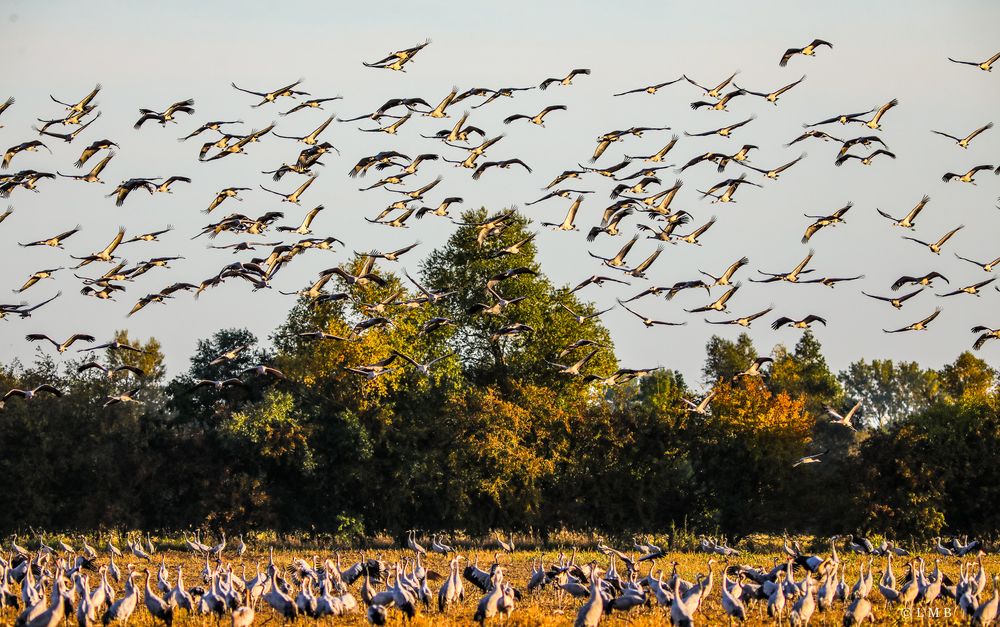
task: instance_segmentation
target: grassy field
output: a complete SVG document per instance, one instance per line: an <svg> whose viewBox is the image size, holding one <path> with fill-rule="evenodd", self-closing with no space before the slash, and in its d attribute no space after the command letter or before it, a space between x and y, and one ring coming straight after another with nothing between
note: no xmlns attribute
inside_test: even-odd
<svg viewBox="0 0 1000 627"><path fill-rule="evenodd" d="M557 561L560 549L554 548L500 555L507 579L525 593L506 625L571 625L583 600L565 596L561 601L552 587L528 595L525 589L533 558L543 557L547 565ZM905 615L900 609L886 605L877 588L877 581L885 558L875 558L876 586L869 597L875 609L879 626L915 622L929 624L967 624L964 614L950 600L938 601L922 617ZM205 565L205 558L183 550L176 539L160 543L150 568L154 575L162 557L165 561L174 579L177 565L183 565L187 587L200 585L200 574ZM481 593L467 582L465 602L441 615L435 607L422 607L413 625L469 625ZM715 556L715 583L696 620L696 624L709 625L729 624L720 604L722 558ZM602 624L628 624L640 627L669 624L669 610L656 607L636 608L629 614L617 614L603 619ZM666 580L672 560L679 562L679 571L684 578L693 581L697 573L708 573L708 554L679 550L655 565L664 568ZM254 575L257 563L266 566L269 546L252 541L242 559L224 553L223 557L239 575L245 567L248 579ZM297 557L311 563L314 555L321 560L334 555L329 548L302 546L275 550L275 561L285 568ZM368 544L367 557L376 556L389 563L413 555L412 551L391 547L386 537ZM768 568L785 555L773 549L741 554L734 562ZM299 618L296 623L351 625L368 624L363 613L352 616L319 619ZM487 568L493 559L494 548L485 543L479 549L468 545L459 552L473 561L478 554L480 567ZM844 605L839 603L832 612L814 614L812 625L841 625ZM858 566L864 558L843 552L840 556L844 564L848 587L857 580ZM774 625L762 605L749 605L747 625ZM179 611L174 625L219 625L219 621L213 617L188 616ZM426 568L447 575L448 563L444 556L430 554L425 561ZM591 549L578 553L577 564L596 560L605 569L609 559ZM155 624L143 606L140 594L139 608L128 624L142 626ZM960 563L957 558L942 558L941 569L956 580ZM256 624L284 621L265 606L258 609ZM116 562L122 570L129 563L142 573L147 563L127 554ZM341 551L342 564L344 568L361 558L360 550ZM982 558L988 573L1000 572L1000 558L993 555ZM12 625L18 612L9 608L0 613L0 624ZM893 560L897 579L904 578L906 567L900 560ZM103 542L90 541L100 549L99 566L108 562ZM390 624L402 624L403 618L399 612L390 610ZM930 572L937 554L924 553ZM351 588L360 604L359 581ZM430 583L435 596L440 583ZM122 585L112 583L119 595ZM644 566L640 572L644 577L649 567ZM56 539L45 538L51 545ZM230 539L230 547L237 542Z"/></svg>

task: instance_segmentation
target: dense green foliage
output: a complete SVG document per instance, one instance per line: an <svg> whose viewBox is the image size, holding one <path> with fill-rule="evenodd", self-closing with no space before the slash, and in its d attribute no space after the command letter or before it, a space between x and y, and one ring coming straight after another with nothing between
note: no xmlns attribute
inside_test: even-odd
<svg viewBox="0 0 1000 627"><path fill-rule="evenodd" d="M706 416L688 411L682 399L701 396L679 374L665 369L611 388L559 373L549 362L571 363L590 352L589 346L559 357L562 347L584 338L602 347L584 371L608 377L618 366L609 334L596 318L580 322L559 304L583 315L595 309L541 275L530 241L513 255L492 254L528 236L521 217L481 247L474 226L464 226L426 259L418 281L429 290L454 292L439 302L414 306L392 304L422 296L410 281L388 263L378 270L387 285L338 283L353 299L316 306L301 299L271 338L270 350L245 329L222 330L200 343L188 371L166 382L159 345L151 338L141 354L110 352L100 357L108 365L127 363L146 370L139 403L102 408L103 399L136 386L131 380L75 371L85 358L40 358L30 367L12 363L0 369L0 390L51 382L65 392L64 397L9 401L0 412L0 471L5 480L0 529L127 527L172 528L203 524L243 528L385 529L596 528L613 531L661 528L677 523L739 535L753 531L846 532L864 530L931 536L943 530L975 533L1000 529L1000 405L996 371L967 352L940 370L926 370L913 363L857 361L841 374L830 372L817 339L807 331L794 347L755 347L748 336L710 339L702 375L716 395ZM424 362L443 356L426 377L398 358L391 372L369 381L344 369L388 358L395 349ZM493 303L484 289L488 278L512 267L533 270L498 283L494 289L506 298L527 297L496 316L468 314L476 302ZM230 378L261 362L275 366L288 378L242 375L247 387L192 388L196 380ZM369 330L353 341L309 340L299 334L316 330L347 337L359 319L386 314L394 323ZM825 406L844 412L863 399L856 432L829 422ZM765 380L733 377L762 353L776 360ZM531 333L492 339L498 329L515 322L531 326ZM796 458L829 449L821 464L792 468ZM251 345L234 360L212 366L213 357L244 344ZM449 317L452 323L426 333L423 326L434 317ZM465 213L464 222L478 223L488 215L482 210ZM355 272L362 262L356 259L344 267Z"/></svg>

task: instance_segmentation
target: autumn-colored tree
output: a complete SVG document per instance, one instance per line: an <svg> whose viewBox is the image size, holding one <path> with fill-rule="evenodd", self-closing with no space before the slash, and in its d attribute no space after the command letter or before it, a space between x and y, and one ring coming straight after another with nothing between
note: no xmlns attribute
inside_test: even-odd
<svg viewBox="0 0 1000 627"><path fill-rule="evenodd" d="M711 493L715 520L722 528L737 533L765 530L779 530L785 526L787 512L782 506L788 497L789 487L796 479L791 463L808 452L815 418L804 411L804 402L783 392L774 394L759 380L741 379L734 383L717 383L711 413L692 426L696 449L692 455L698 479Z"/></svg>
<svg viewBox="0 0 1000 627"><path fill-rule="evenodd" d="M988 397L992 388L998 384L998 372L983 360L974 356L971 352L965 351L958 356L955 361L943 367L939 372L939 378L942 390L946 398L955 401Z"/></svg>

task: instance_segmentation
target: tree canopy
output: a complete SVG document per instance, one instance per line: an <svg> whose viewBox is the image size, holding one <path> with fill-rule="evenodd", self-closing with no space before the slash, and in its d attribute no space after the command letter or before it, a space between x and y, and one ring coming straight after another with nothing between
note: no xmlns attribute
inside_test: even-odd
<svg viewBox="0 0 1000 627"><path fill-rule="evenodd" d="M481 226L505 212L465 211L459 229L410 276L388 261L377 269L378 280L355 281L365 262L363 254L348 261L329 283L336 299L299 298L270 338L258 338L245 329L224 329L200 341L187 371L167 380L159 345L152 337L140 342L122 330L115 338L140 349L8 364L0 369L2 388L55 383L63 397L8 402L0 412L0 467L8 485L0 528L12 529L27 522L46 527L177 527L195 524L283 528L340 528L348 521L371 531L409 526L462 529L591 527L624 532L686 522L734 534L788 529L830 534L864 529L929 535L941 530L996 531L1000 517L990 506L1000 485L995 453L1000 447L997 371L967 352L936 371L908 362L858 360L840 373L831 372L818 340L807 330L794 346L756 347L748 335L710 338L702 374L709 391L694 390L678 372L657 368L610 380L619 367L611 337L590 304L567 286L553 285L538 266L527 219L514 212L500 231L483 240ZM774 357L764 377L736 377L761 355ZM107 369L128 365L144 372L139 379L82 366L93 359ZM829 410L843 414L860 401L853 428L831 422ZM104 405L104 400L137 387L139 403ZM595 351L579 376L560 372ZM823 452L821 464L793 466L798 457ZM703 412L695 409L705 392L712 396ZM283 376L256 369L265 364Z"/></svg>

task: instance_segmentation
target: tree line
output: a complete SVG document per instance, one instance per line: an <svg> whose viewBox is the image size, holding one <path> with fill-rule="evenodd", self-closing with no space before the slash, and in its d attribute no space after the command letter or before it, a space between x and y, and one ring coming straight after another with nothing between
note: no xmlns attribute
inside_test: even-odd
<svg viewBox="0 0 1000 627"><path fill-rule="evenodd" d="M996 370L967 351L939 370L891 360L857 361L840 373L830 371L818 340L807 330L794 346L757 347L747 334L708 341L700 387L667 368L612 387L559 373L550 363L583 357L581 350L557 359L564 347L583 338L602 348L585 369L605 377L619 368L610 335L596 317L580 322L557 305L585 314L596 311L568 288L554 286L540 270L530 240L510 255L483 255L473 226L464 226L424 260L419 280L428 289L454 292L440 301L420 305L418 291L388 264L378 271L386 284L338 284L352 299L316 304L302 297L268 338L258 338L245 329L224 329L200 341L187 371L167 379L160 345L153 337L140 343L144 353L113 351L99 356L105 365L134 365L146 372L140 382L75 371L88 358L39 356L30 366L14 361L0 367L0 390L52 382L64 397L9 402L0 411L0 471L5 480L0 530L128 528L175 529L199 525L236 529L307 529L360 532L411 528L464 530L594 528L611 533L666 529L673 523L739 537L752 532L873 533L932 538L942 532L990 533L1000 529L1000 420ZM423 361L446 355L425 376L398 359L389 373L368 381L344 368L386 359L395 350ZM505 298L526 297L498 316L469 313L488 297L486 280L512 268L530 268L494 286ZM388 310L393 323L366 331L352 341L316 340L301 334L318 330L350 338L358 321ZM829 422L826 407L843 412L862 400L854 430ZM103 408L103 399L138 385L143 403ZM775 360L765 378L735 377L761 354ZM499 238L509 247L529 236L520 216ZM682 399L698 400L707 388L715 394L706 414L689 411ZM262 362L285 373L285 380L239 373ZM197 381L241 377L244 386L194 388ZM530 326L528 333L503 338L496 332L515 321ZM793 467L796 458L823 451L822 463ZM250 347L228 362L214 363L215 357L244 344ZM467 224L480 223L487 213L483 209L463 215ZM343 266L350 274L362 266L357 257ZM137 342L120 330L118 340Z"/></svg>

